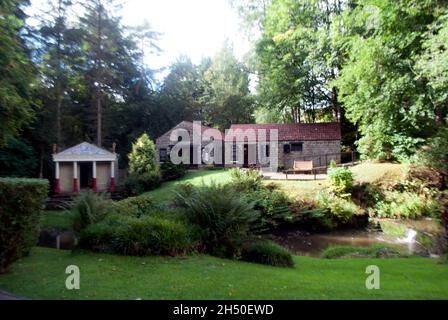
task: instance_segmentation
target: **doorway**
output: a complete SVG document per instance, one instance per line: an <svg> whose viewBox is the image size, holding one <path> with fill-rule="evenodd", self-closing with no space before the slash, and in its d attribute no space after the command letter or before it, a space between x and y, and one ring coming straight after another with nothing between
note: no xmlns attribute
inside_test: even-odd
<svg viewBox="0 0 448 320"><path fill-rule="evenodd" d="M249 147L248 144L244 144L244 151L243 166L244 168L248 168L249 166L249 156L248 154L249 150L248 152Z"/></svg>
<svg viewBox="0 0 448 320"><path fill-rule="evenodd" d="M82 162L79 164L80 168L80 188L82 189L91 188L92 184L93 176L93 164L90 162Z"/></svg>

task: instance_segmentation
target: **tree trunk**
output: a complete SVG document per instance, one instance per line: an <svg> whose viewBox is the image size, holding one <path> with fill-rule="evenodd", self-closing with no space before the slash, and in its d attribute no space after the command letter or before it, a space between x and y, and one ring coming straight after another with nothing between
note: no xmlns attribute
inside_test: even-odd
<svg viewBox="0 0 448 320"><path fill-rule="evenodd" d="M97 144L100 148L102 145L102 112L101 95L99 91L101 89L98 89L97 96Z"/></svg>

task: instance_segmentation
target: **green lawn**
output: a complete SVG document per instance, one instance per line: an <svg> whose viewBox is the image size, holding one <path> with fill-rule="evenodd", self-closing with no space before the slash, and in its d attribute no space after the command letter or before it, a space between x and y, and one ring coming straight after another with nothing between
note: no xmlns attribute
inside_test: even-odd
<svg viewBox="0 0 448 320"><path fill-rule="evenodd" d="M225 183L230 181L230 176L228 170L223 169L221 170L208 170L192 171L188 171L185 176L178 180L163 183L160 187L152 191L146 193L141 196L148 196L152 197L155 201L165 201L170 200L173 196L173 191L177 185L184 183L190 183L194 185L209 184L213 181L217 183Z"/></svg>
<svg viewBox="0 0 448 320"><path fill-rule="evenodd" d="M188 182L194 185L199 185L202 183L208 184L212 181L219 183L224 183L230 181L230 177L229 170L221 169L223 170L212 170L190 171L181 179L174 181L164 183L157 189L143 194L153 198L157 201L166 201L172 198L174 188L179 184ZM350 168L354 174L356 181L363 182L374 182L392 179L396 179L402 175L402 165L389 163L363 163ZM277 184L287 193L292 196L303 198L313 198L319 190L324 189L328 184L326 180L289 181L285 180L266 180L265 183L273 183Z"/></svg>
<svg viewBox="0 0 448 320"><path fill-rule="evenodd" d="M448 265L439 263L435 260L427 258L376 259L352 259L330 260L307 257L295 257L296 268L286 269L221 259L202 255L182 257L130 257L82 252L59 251L55 249L34 248L30 257L24 258L14 264L11 273L0 276L0 289L5 291L32 298L63 299L251 299L448 299ZM65 270L68 265L76 265L80 268L81 278L81 289L72 291L65 290ZM369 265L378 265L381 272L381 290L366 290L365 285L365 268Z"/></svg>

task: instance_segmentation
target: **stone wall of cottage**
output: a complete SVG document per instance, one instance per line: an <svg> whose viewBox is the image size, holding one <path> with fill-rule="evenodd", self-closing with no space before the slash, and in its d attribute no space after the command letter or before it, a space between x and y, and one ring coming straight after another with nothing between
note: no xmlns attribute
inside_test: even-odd
<svg viewBox="0 0 448 320"><path fill-rule="evenodd" d="M188 122L181 122L169 131L163 135L156 139L157 152L156 157L157 155L157 159L160 163L160 149L166 149L167 154L169 159L169 154L171 150L170 146L176 143L174 143L170 141L171 132L176 129L182 129L187 130L190 136L190 140L192 144L193 135L193 131L192 124ZM209 137L202 135L201 148L211 142L211 140ZM200 165L200 167L204 166L206 165Z"/></svg>
<svg viewBox="0 0 448 320"><path fill-rule="evenodd" d="M302 161L313 161L313 166L316 167L325 166L329 164L331 160L335 160L339 164L341 160L341 144L340 140L325 140L323 141L301 141L303 144L302 151L292 151L289 153L284 153L284 145L299 141L280 141L278 145L278 167L286 169L292 168L295 160ZM235 167L243 165L241 164L234 163L232 164L226 164L226 167ZM259 164L257 158L257 166Z"/></svg>
<svg viewBox="0 0 448 320"><path fill-rule="evenodd" d="M313 166L315 167L324 166L329 164L331 160L335 160L339 164L341 160L341 144L340 140L325 140L323 141L303 141L303 147L301 152L296 151L288 153L284 153L284 145L291 142L283 142L283 141L279 143L279 166L283 165L284 169L292 168L294 160L305 161L313 161Z"/></svg>

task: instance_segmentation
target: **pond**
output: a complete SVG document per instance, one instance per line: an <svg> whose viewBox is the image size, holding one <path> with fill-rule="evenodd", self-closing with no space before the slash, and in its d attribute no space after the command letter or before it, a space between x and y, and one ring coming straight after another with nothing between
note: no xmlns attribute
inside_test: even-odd
<svg viewBox="0 0 448 320"><path fill-rule="evenodd" d="M274 241L288 248L292 253L300 255L316 256L320 256L325 249L331 246L337 246L341 245L350 246L370 246L378 244L394 245L401 248L404 253L415 255L429 256L429 250L416 241L417 231L409 229L405 237L400 237L388 235L380 231L366 230L351 230L337 231L326 233L311 233L297 230L281 231L271 235Z"/></svg>

